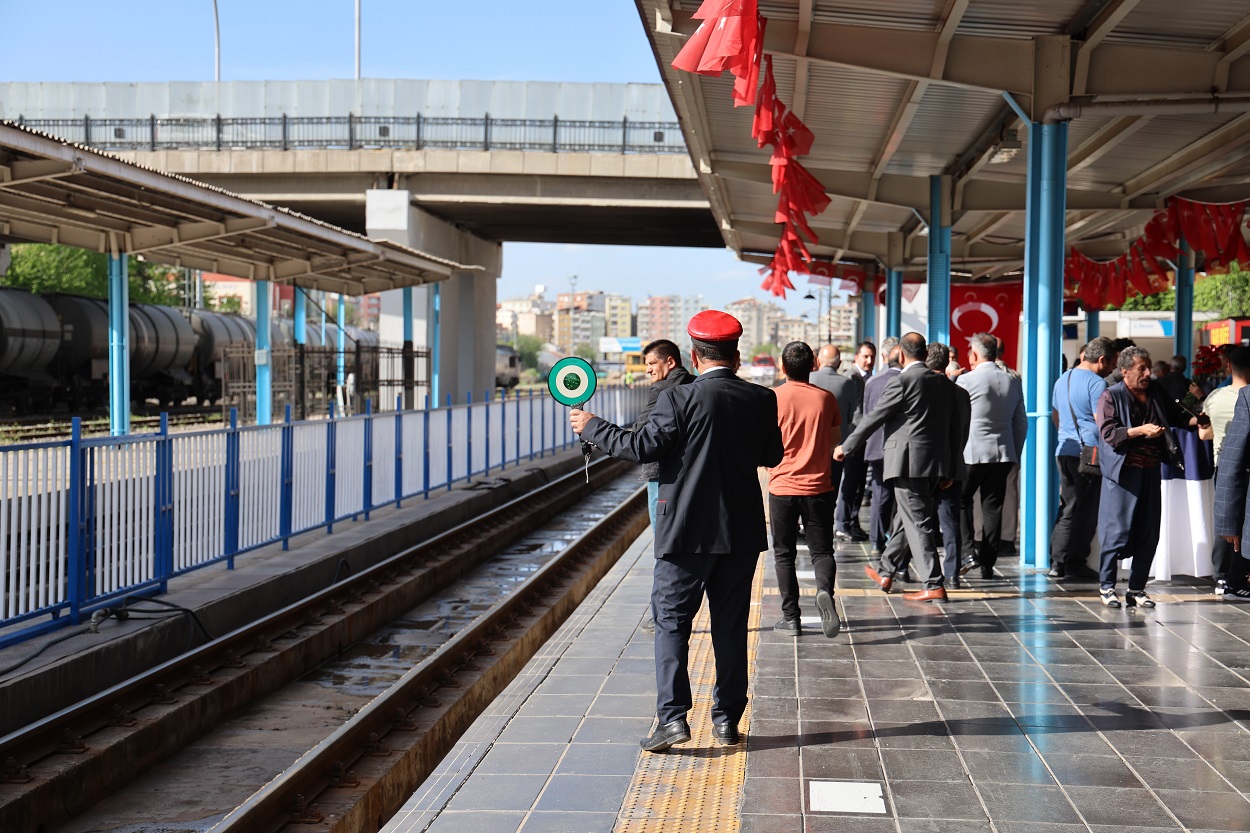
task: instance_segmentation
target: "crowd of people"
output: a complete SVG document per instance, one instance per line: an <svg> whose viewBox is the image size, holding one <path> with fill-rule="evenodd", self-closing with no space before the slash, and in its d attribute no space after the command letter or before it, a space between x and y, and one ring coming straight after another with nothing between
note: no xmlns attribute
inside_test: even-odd
<svg viewBox="0 0 1250 833"><path fill-rule="evenodd" d="M774 631L797 637L803 629L796 561L801 538L810 552L821 630L832 639L842 627L834 602L837 542L867 543L871 549L865 573L886 594L914 577L920 586L901 595L907 600L942 603L967 580L993 581L1001 550L1004 506L1024 448L1028 425L1020 376L1003 362L1001 340L983 332L968 340L963 368L954 349L913 332L883 342L880 370L874 343L862 341L843 374L839 347L792 342L781 351L782 384L773 390L738 379L740 323L727 313L711 310L694 315L688 326L694 375L684 369L680 349L671 341L655 341L643 348L652 395L635 426L615 426L579 408L570 412L572 430L611 456L643 463L655 538L653 588L647 625L655 631L658 726L640 745L655 752L689 740L690 686L686 668L691 627L706 594L716 663L712 733L717 743L736 744L747 691L746 632L751 580L759 554L769 545L757 468L767 468L767 515L782 611ZM1145 588L1160 534L1162 465L1182 466L1173 428L1213 440L1218 463L1215 564L1216 594L1227 599L1250 598L1250 562L1242 554L1250 463L1250 347L1228 351L1231 384L1207 394L1187 380L1181 359L1156 369L1146 351L1127 341L1093 338L1056 383L1053 396L1060 492L1048 576L1058 581L1098 581L1104 606L1155 607ZM1121 560L1129 571L1123 603L1116 591ZM866 490L870 496L869 531L858 522ZM1098 571L1088 566L1095 533L1101 550ZM1200 414L1184 403L1202 398Z"/></svg>

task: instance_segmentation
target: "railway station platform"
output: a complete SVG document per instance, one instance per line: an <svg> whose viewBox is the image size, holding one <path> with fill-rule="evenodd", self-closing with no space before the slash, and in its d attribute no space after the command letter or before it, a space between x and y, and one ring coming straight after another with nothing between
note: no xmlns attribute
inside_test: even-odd
<svg viewBox="0 0 1250 833"><path fill-rule="evenodd" d="M1099 605L1095 585L1060 584L1001 562L1002 580L969 582L942 607L881 594L862 573L867 554L863 545L839 546L837 600L846 628L832 641L820 632L810 570L804 576L804 632L797 639L771 630L780 608L770 555L761 556L750 625L751 699L740 746L714 746L707 714L714 672L705 611L699 614L691 647L691 674L695 695L691 741L660 754L642 754L637 741L652 729L654 701L652 636L639 628L651 589L651 533L646 532L385 827L386 833L618 833L715 831L719 833L1064 833L1141 830L1250 831L1250 605L1215 602L1207 583L1157 582L1150 585L1159 606L1152 611L1110 610Z"/></svg>

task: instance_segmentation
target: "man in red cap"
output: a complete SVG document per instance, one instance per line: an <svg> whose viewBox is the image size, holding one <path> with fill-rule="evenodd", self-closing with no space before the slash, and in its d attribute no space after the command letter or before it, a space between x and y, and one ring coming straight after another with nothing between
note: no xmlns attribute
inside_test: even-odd
<svg viewBox="0 0 1250 833"><path fill-rule="evenodd" d="M573 408L569 416L573 431L611 456L638 462L657 462L659 490L656 513L652 607L656 622L657 729L640 743L644 750L656 752L691 739L686 716L693 704L687 667L691 629L705 592L708 598L716 672L712 713L713 735L718 744L738 743L738 724L747 704L747 626L753 577L759 554L768 547L758 467L776 467L784 453L778 422L777 398L772 390L736 378L742 324L724 312L708 310L694 316L687 327L693 346L690 359L698 376L692 384L669 388L660 395L646 425L635 431L615 426L587 412Z"/></svg>

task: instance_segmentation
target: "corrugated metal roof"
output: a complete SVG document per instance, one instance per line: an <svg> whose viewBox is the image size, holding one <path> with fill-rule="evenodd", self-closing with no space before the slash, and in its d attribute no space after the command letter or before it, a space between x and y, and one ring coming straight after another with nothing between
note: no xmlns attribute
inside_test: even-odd
<svg viewBox="0 0 1250 833"><path fill-rule="evenodd" d="M1085 4L1085 0L1002 0L972 0L958 28L958 34L1028 39L1040 34L1060 34L1070 21Z"/></svg>
<svg viewBox="0 0 1250 833"><path fill-rule="evenodd" d="M1116 147L1093 164L1069 175L1069 186L1107 190L1119 185L1168 158L1236 117L1228 114L1213 115L1157 116L1137 132L1121 141Z"/></svg>
<svg viewBox="0 0 1250 833"><path fill-rule="evenodd" d="M852 170L860 170L872 165L885 139L899 102L908 85L904 80L831 65L811 64L805 121L817 137L811 156L812 163Z"/></svg>
<svg viewBox="0 0 1250 833"><path fill-rule="evenodd" d="M937 26L944 3L940 0L875 0L867 7L852 0L815 0L813 11L813 21L822 23L893 28L915 30L932 30Z"/></svg>
<svg viewBox="0 0 1250 833"><path fill-rule="evenodd" d="M1168 46L1206 47L1217 41L1226 32L1250 14L1250 5L1244 0L1198 0L1182 4L1174 0L1143 0L1106 38L1107 42L1131 43Z"/></svg>
<svg viewBox="0 0 1250 833"><path fill-rule="evenodd" d="M887 172L911 175L932 175L941 173L952 160L963 152L986 128L994 116L1004 105L1000 96L980 91L972 91L946 85L929 85L904 139L887 168Z"/></svg>

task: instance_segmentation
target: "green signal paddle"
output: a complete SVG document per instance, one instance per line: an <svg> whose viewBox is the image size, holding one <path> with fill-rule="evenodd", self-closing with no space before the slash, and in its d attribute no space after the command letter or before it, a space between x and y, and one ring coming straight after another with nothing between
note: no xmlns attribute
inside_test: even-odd
<svg viewBox="0 0 1250 833"><path fill-rule="evenodd" d="M593 367L584 359L577 357L567 357L558 361L551 369L548 376L548 387L550 395L559 403L566 406L580 408L589 400L594 393L597 385L597 378ZM591 455L592 444L583 440L581 446L585 461L586 473L586 482L589 483L589 466Z"/></svg>
<svg viewBox="0 0 1250 833"><path fill-rule="evenodd" d="M577 357L567 357L558 361L551 369L548 376L548 389L553 398L562 405L573 407L579 407L587 402L596 391L597 379L593 367L584 359Z"/></svg>

